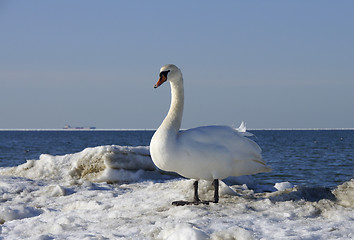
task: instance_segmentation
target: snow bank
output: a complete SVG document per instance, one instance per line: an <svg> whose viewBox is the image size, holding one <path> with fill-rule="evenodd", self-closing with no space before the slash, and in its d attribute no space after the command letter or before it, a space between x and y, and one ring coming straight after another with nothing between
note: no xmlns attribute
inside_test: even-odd
<svg viewBox="0 0 354 240"><path fill-rule="evenodd" d="M32 179L53 180L64 180L83 179L91 181L106 181L110 182L121 181L130 181L137 180L140 174L135 172L139 170L146 171L155 171L156 169L151 160L148 147L138 146L140 147L118 146L98 146L100 147L86 148L82 152L60 156L54 156L46 154L40 155L40 160L29 160L24 164L15 167L3 169L0 173L4 175L10 175L24 177Z"/></svg>

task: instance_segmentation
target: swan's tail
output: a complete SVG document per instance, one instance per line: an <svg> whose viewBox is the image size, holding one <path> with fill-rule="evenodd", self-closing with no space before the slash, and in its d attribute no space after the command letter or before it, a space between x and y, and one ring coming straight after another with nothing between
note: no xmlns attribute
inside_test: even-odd
<svg viewBox="0 0 354 240"><path fill-rule="evenodd" d="M252 160L254 161L261 165L261 171L264 172L271 172L272 170L273 169L269 167L263 159L263 158L259 159Z"/></svg>

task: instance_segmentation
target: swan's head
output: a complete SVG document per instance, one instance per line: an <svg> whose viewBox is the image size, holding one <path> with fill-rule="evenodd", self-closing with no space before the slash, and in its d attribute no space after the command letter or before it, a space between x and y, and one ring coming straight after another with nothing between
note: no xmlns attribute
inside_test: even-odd
<svg viewBox="0 0 354 240"><path fill-rule="evenodd" d="M163 66L160 70L159 78L158 82L154 85L154 89L158 87L168 80L173 83L178 83L183 81L182 78L182 74L180 69L176 66L172 64L170 64Z"/></svg>

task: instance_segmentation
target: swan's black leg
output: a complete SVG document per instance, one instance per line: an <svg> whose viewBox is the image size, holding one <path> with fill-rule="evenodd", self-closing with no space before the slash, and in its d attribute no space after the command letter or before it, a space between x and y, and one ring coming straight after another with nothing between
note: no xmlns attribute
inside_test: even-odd
<svg viewBox="0 0 354 240"><path fill-rule="evenodd" d="M202 204L209 204L209 201L202 201L199 199L198 192L198 180L197 180L193 183L194 189L194 200L193 202L183 201L176 201L172 202L172 205L181 206L195 204L193 205ZM214 199L213 203L218 203L219 201L219 181L218 179L214 179L213 181L214 191Z"/></svg>
<svg viewBox="0 0 354 240"><path fill-rule="evenodd" d="M198 194L198 180L196 180L193 185L194 185L194 201L195 203L199 203L200 201Z"/></svg>
<svg viewBox="0 0 354 240"><path fill-rule="evenodd" d="M218 203L219 199L219 181L218 179L214 179L213 183L214 187L214 203Z"/></svg>

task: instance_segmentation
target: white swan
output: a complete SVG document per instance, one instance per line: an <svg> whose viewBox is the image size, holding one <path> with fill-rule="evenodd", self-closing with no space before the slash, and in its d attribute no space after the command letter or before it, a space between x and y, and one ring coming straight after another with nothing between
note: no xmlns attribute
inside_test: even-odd
<svg viewBox="0 0 354 240"><path fill-rule="evenodd" d="M177 201L172 203L175 205L206 203L201 201L198 196L198 180L202 179L212 181L215 189L213 202L217 203L219 199L218 188L219 184L218 180L231 176L237 176L253 174L270 171L263 160L261 154L261 148L253 141L243 136L245 134L227 126L209 126L199 127L180 132L180 128L182 119L184 102L184 90L182 74L179 68L174 65L170 64L162 67L160 70L159 80L154 87L157 88L166 81L169 80L171 88L171 103L169 111L164 120L151 139L150 148L150 154L155 165L162 170L175 172L187 178L195 179L194 186L194 202Z"/></svg>

